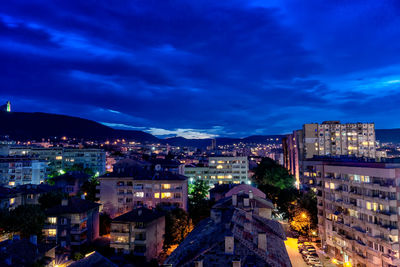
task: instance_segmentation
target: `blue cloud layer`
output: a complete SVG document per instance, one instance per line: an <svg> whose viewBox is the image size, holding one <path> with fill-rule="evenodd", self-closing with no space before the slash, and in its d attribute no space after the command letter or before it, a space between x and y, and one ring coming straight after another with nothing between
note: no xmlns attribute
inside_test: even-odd
<svg viewBox="0 0 400 267"><path fill-rule="evenodd" d="M378 128L400 127L396 114L399 110L400 31L399 4L395 1L303 1L297 0L275 1L185 1L181 0L161 1L118 1L119 5L108 1L30 1L15 1L4 3L0 8L0 99L11 99L17 111L43 111L75 115L107 123L117 127L131 127L161 133L203 137L207 135L239 136L288 132L307 122L335 119L346 121L375 121Z"/></svg>

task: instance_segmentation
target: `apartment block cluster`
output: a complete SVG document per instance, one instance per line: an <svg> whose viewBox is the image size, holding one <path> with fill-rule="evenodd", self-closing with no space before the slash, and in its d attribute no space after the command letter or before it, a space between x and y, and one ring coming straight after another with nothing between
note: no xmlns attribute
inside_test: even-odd
<svg viewBox="0 0 400 267"><path fill-rule="evenodd" d="M227 157L209 157L207 166L199 166L185 165L184 174L192 181L199 180L203 180L209 183L212 187L216 184L224 184L231 183L235 184L246 183L250 184L249 173L249 164L248 157Z"/></svg>
<svg viewBox="0 0 400 267"><path fill-rule="evenodd" d="M51 147L48 148L40 147L18 146L6 145L1 145L0 150L0 185L16 186L26 184L38 184L43 183L48 174L55 172L63 173L67 170L72 168L77 165L89 169L95 174L101 175L105 173L106 156L104 151L100 149L96 149Z"/></svg>
<svg viewBox="0 0 400 267"><path fill-rule="evenodd" d="M318 221L318 230L324 250L331 259L346 266L353 266L368 267L372 266L389 267L400 266L399 244L400 188L400 160L383 158L376 152L374 125L370 123L342 124L338 122L325 122L320 125L316 124L305 124L302 130L295 131L283 140L283 145L285 156L285 166L297 179L301 190L315 190L317 197Z"/></svg>

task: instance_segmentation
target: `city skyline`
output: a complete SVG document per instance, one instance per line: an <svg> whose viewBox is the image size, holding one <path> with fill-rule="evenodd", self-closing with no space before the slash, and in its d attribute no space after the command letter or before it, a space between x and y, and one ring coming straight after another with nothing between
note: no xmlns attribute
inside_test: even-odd
<svg viewBox="0 0 400 267"><path fill-rule="evenodd" d="M12 101L14 111L28 111L65 114L94 120L115 128L142 130L158 136L176 135L200 138L220 136L241 137L258 134L286 134L306 123L329 120L375 122L376 129L400 127L395 115L399 110L398 106L400 78L397 74L399 68L398 43L400 31L396 14L400 7L393 1L354 1L347 3L308 1L306 5L301 1L283 1L212 1L128 2L118 7L99 2L80 2L71 1L56 4L46 1L31 3L16 1L2 5L0 12L1 33L0 52L2 59L0 101Z"/></svg>

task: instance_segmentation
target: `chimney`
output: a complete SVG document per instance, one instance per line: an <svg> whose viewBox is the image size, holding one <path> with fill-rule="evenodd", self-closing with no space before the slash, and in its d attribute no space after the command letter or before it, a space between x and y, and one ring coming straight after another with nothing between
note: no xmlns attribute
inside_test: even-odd
<svg viewBox="0 0 400 267"><path fill-rule="evenodd" d="M245 207L249 207L249 198L244 198L243 201L243 206Z"/></svg>
<svg viewBox="0 0 400 267"><path fill-rule="evenodd" d="M237 206L237 196L238 195L234 194L232 196L232 204L233 206Z"/></svg>
<svg viewBox="0 0 400 267"><path fill-rule="evenodd" d="M234 237L232 236L225 236L225 254L233 254L234 250Z"/></svg>
<svg viewBox="0 0 400 267"><path fill-rule="evenodd" d="M203 260L196 260L198 261L194 261L194 266L197 267L203 267Z"/></svg>
<svg viewBox="0 0 400 267"><path fill-rule="evenodd" d="M234 259L232 262L232 267L241 267L241 260L239 259Z"/></svg>
<svg viewBox="0 0 400 267"><path fill-rule="evenodd" d="M268 250L267 249L267 245L266 234L264 233L259 233L258 236L258 248L264 251Z"/></svg>
<svg viewBox="0 0 400 267"><path fill-rule="evenodd" d="M249 190L249 199L253 199L254 195L252 191L253 190Z"/></svg>
<svg viewBox="0 0 400 267"><path fill-rule="evenodd" d="M37 245L37 236L35 235L31 235L30 238L30 242L35 245Z"/></svg>
<svg viewBox="0 0 400 267"><path fill-rule="evenodd" d="M64 206L68 206L68 199L62 199L62 201L61 205Z"/></svg>

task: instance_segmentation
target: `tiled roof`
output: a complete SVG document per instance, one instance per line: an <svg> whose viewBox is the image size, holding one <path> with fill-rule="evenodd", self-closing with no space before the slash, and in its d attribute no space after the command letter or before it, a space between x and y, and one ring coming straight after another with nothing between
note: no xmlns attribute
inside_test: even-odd
<svg viewBox="0 0 400 267"><path fill-rule="evenodd" d="M68 204L64 206L60 205L50 208L45 211L46 215L54 215L69 214L73 214L82 213L99 207L101 205L100 204L78 198L73 198L68 200Z"/></svg>
<svg viewBox="0 0 400 267"><path fill-rule="evenodd" d="M164 213L145 208L138 208L117 217L112 220L112 222L150 222L154 220L163 216L164 216Z"/></svg>
<svg viewBox="0 0 400 267"><path fill-rule="evenodd" d="M77 261L67 266L74 267L116 267L117 265L112 262L108 259L103 256L99 253L98 252L94 252L80 260Z"/></svg>

